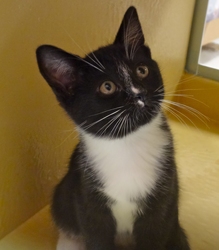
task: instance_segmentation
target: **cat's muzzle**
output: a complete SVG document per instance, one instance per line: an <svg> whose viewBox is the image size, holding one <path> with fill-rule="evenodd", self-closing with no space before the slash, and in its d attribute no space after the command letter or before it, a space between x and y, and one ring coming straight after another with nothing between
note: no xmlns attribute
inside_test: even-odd
<svg viewBox="0 0 219 250"><path fill-rule="evenodd" d="M135 103L140 107L142 108L146 106L148 102L147 98L145 94L146 93L140 93L136 95L134 99L135 99Z"/></svg>

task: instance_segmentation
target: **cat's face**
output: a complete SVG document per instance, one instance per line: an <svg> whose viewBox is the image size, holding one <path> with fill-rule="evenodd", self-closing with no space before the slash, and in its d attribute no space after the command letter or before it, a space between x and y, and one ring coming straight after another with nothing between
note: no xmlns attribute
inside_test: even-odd
<svg viewBox="0 0 219 250"><path fill-rule="evenodd" d="M150 122L156 116L160 109L160 105L163 97L163 84L159 69L155 61L152 60L149 48L144 45L144 38L137 14L136 10L131 6L126 13L123 20L115 40L113 44L99 49L89 54L84 58L69 54L53 46L45 45L38 48L37 53L37 57L40 70L42 74L52 88L56 96L60 103L79 127L84 130L97 136L101 136L113 138L122 137L136 130L141 126Z"/></svg>

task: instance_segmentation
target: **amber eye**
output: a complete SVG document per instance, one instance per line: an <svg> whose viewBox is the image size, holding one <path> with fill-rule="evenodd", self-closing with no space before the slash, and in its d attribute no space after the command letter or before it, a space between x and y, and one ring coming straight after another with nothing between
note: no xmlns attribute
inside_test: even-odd
<svg viewBox="0 0 219 250"><path fill-rule="evenodd" d="M139 78L142 79L146 77L147 77L147 76L149 72L148 68L146 67L148 66L142 65L138 66L136 69L136 73Z"/></svg>
<svg viewBox="0 0 219 250"><path fill-rule="evenodd" d="M116 85L112 82L110 81L104 81L106 82L102 83L99 89L102 94L106 95L110 95L114 93L117 89Z"/></svg>

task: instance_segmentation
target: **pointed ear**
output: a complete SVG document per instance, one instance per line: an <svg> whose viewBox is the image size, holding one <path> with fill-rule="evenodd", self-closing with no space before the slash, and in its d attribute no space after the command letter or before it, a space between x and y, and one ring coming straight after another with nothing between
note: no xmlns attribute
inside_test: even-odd
<svg viewBox="0 0 219 250"><path fill-rule="evenodd" d="M121 24L115 39L114 44L121 44L125 46L125 48L131 48L133 49L138 47L144 45L144 37L140 22L139 21L138 15L136 10L135 7L131 6L126 12L124 16Z"/></svg>
<svg viewBox="0 0 219 250"><path fill-rule="evenodd" d="M80 76L76 63L78 64L79 61L77 57L62 50L56 47L48 45L43 45L37 49L36 53L38 64L39 69L42 75L48 83L56 95L57 99L61 102L67 97L74 94L74 90L76 86L79 81Z"/></svg>

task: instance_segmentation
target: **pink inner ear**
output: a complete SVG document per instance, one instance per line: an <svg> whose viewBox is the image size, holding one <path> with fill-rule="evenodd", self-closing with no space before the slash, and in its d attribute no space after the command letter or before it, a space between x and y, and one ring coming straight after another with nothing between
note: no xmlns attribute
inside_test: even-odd
<svg viewBox="0 0 219 250"><path fill-rule="evenodd" d="M48 73L49 71L50 76L55 84L57 84L64 89L68 90L69 89L71 88L70 84L73 82L74 78L72 74L73 68L71 68L69 64L62 60L55 60L55 63L53 60L50 64L48 68Z"/></svg>
<svg viewBox="0 0 219 250"><path fill-rule="evenodd" d="M56 71L51 75L53 75L53 79L58 83L64 86L68 85L70 81L70 73L68 72L64 72Z"/></svg>

